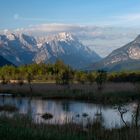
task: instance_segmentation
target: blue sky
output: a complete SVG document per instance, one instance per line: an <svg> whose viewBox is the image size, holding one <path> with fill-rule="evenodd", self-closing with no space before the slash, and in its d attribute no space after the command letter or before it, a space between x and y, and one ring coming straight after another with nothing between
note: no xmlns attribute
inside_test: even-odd
<svg viewBox="0 0 140 140"><path fill-rule="evenodd" d="M0 29L6 29L17 28L26 27L30 25L36 25L50 23L76 24L87 25L96 25L123 26L139 26L140 24L140 0L0 0Z"/></svg>

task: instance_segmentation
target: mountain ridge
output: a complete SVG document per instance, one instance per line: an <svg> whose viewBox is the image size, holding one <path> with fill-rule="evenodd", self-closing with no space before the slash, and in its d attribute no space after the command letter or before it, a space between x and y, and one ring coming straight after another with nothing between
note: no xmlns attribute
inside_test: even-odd
<svg viewBox="0 0 140 140"><path fill-rule="evenodd" d="M0 67L6 65L13 65L13 64L1 56L0 57Z"/></svg>
<svg viewBox="0 0 140 140"><path fill-rule="evenodd" d="M23 34L17 34L9 33L4 35L0 35L0 55L9 60L16 65L21 65L33 63L42 63L40 62L46 63L50 63L48 62L54 63L57 59L61 59L67 64L75 68L79 68L89 64L93 62L95 62L101 59L100 56L86 46L83 45L76 37L69 33L63 32L61 33L52 35L41 38L42 37L36 37L38 38L29 35Z"/></svg>
<svg viewBox="0 0 140 140"><path fill-rule="evenodd" d="M140 69L140 64L139 66L140 58L140 36L139 34L136 38L136 39L129 43L113 51L106 57L99 62L96 63L91 66L91 69L97 70L98 69L103 69L109 71L117 71L124 70L128 70L132 69L130 70ZM131 68L129 68L130 63L132 66L132 63L136 63L138 64L137 68L136 65L133 69L130 65ZM122 66L125 65L124 67Z"/></svg>

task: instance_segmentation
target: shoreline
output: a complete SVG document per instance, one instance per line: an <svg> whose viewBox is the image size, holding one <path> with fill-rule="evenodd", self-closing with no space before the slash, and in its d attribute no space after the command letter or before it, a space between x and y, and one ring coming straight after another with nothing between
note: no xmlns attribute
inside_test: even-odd
<svg viewBox="0 0 140 140"><path fill-rule="evenodd" d="M135 84L135 85L131 83L107 83L105 84L103 89L100 91L97 89L97 85L95 84L89 85L91 84L72 84L68 86L69 85L60 85L52 83L33 83L31 84L32 88L32 92L31 93L29 84L24 84L21 86L18 84L8 84L4 85L0 84L0 94L11 94L14 96L33 97L35 97L45 99L62 99L75 100L88 101L98 103L106 103L104 104L113 103L117 103L128 102L138 100L140 99L140 93L139 95L140 88L139 90L140 84L140 83Z"/></svg>

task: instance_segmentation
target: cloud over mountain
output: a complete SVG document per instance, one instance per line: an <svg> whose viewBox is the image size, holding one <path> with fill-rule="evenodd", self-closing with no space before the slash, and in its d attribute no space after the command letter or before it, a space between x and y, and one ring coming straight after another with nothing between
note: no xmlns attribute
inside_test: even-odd
<svg viewBox="0 0 140 140"><path fill-rule="evenodd" d="M26 28L19 28L14 31L24 33L35 36L44 36L61 32L68 32L73 34L77 36L78 38L83 44L88 46L102 56L106 56L114 50L127 43L128 42L132 41L132 38L134 38L139 34L140 30L140 28L119 27L114 27L104 26L106 27L87 25L69 24L51 23L47 23L49 24L31 25Z"/></svg>

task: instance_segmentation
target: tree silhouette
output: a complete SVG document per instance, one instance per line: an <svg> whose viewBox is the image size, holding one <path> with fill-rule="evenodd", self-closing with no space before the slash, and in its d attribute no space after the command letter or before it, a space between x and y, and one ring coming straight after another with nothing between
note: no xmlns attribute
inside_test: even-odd
<svg viewBox="0 0 140 140"><path fill-rule="evenodd" d="M103 70L98 70L96 74L96 79L95 80L97 84L98 90L101 90L103 88L103 84L106 82L107 78L107 72Z"/></svg>
<svg viewBox="0 0 140 140"><path fill-rule="evenodd" d="M33 78L31 73L27 73L27 81L29 85L30 91L31 93L33 89L32 90L32 86L31 83Z"/></svg>

